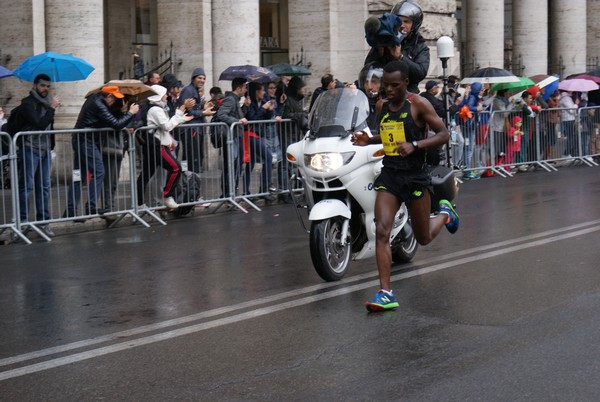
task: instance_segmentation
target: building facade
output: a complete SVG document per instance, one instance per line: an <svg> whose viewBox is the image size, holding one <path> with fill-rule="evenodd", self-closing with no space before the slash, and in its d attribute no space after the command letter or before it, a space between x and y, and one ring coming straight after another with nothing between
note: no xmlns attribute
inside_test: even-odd
<svg viewBox="0 0 600 402"><path fill-rule="evenodd" d="M31 0L20 2L0 1L3 11L0 17L0 64L14 70L28 56L46 51L75 54L95 66L95 70L85 81L56 84L56 92L63 100L58 122L58 127L71 128L87 91L111 79L138 77L153 69L174 73L187 84L193 69L200 66L207 71L207 87L218 85L228 90L230 83L218 81L219 73L228 66L244 64L268 65L280 62L302 63L314 73L306 79L311 90L320 85L320 76L330 72L345 81L355 81L368 50L364 35L363 23L369 15L378 15L391 9L396 1L341 0L90 0L75 2L68 0ZM431 55L430 76L435 77L442 73L435 46L436 39L445 34L455 40L456 56L449 61L449 74L463 75L477 68L489 66L506 67L524 76L542 73L559 73L564 76L588 70L600 53L600 24L593 23L600 14L600 2L596 0L549 0L535 1L493 0L420 0L425 16L421 32L430 45ZM11 78L0 80L0 104L9 110L27 94L31 84Z"/></svg>

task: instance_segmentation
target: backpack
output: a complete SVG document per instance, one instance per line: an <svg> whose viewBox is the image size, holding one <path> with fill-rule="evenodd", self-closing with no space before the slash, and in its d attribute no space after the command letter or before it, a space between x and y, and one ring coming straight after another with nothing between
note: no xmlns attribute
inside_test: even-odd
<svg viewBox="0 0 600 402"><path fill-rule="evenodd" d="M13 109L6 123L2 126L1 131L7 132L12 137L18 132L22 130L26 126L27 122L22 116L21 109L22 105L19 105Z"/></svg>
<svg viewBox="0 0 600 402"><path fill-rule="evenodd" d="M218 149L222 147L226 141L226 129L220 125L215 126L209 126L210 130L209 134L211 143L213 147ZM217 111L221 104L223 100L223 98L214 101L215 105L213 109ZM217 113L212 116L211 123L221 122L221 120L217 117Z"/></svg>
<svg viewBox="0 0 600 402"><path fill-rule="evenodd" d="M25 128L27 123L24 119L21 112L21 105L18 105L12 110L7 122L0 127L0 131L8 133L12 138L18 132ZM2 155L8 154L10 149L9 140L4 137L2 137L0 150Z"/></svg>
<svg viewBox="0 0 600 402"><path fill-rule="evenodd" d="M179 203L184 203L195 202L199 200L201 193L201 178L197 173L190 171L183 171L178 182L176 192L176 201ZM194 209L194 205L188 205L184 206L180 206L175 213L180 216L189 214Z"/></svg>

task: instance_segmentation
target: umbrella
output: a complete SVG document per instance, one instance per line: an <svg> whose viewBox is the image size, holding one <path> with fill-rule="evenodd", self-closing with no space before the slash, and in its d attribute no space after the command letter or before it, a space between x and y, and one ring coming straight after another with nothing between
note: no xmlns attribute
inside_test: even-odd
<svg viewBox="0 0 600 402"><path fill-rule="evenodd" d="M585 74L579 74L581 75L574 76L571 78L582 79L592 81L598 84L600 84L600 76L596 76Z"/></svg>
<svg viewBox="0 0 600 402"><path fill-rule="evenodd" d="M558 89L558 85L557 81L560 79L556 76L549 75L543 74L537 74L528 78L539 88L547 88L547 89L542 96L547 101L551 94ZM515 100L519 99L524 91L521 91L511 96L510 100Z"/></svg>
<svg viewBox="0 0 600 402"><path fill-rule="evenodd" d="M312 75L311 71L307 68L303 66L299 65L292 65L288 63L279 63L268 67L277 75L280 76L301 76Z"/></svg>
<svg viewBox="0 0 600 402"><path fill-rule="evenodd" d="M263 83L275 81L279 78L274 72L267 68L250 65L241 65L239 66L230 66L221 73L219 80L232 80L235 78L243 78L250 82L261 82Z"/></svg>
<svg viewBox="0 0 600 402"><path fill-rule="evenodd" d="M0 66L0 78L4 78L6 77L13 76L13 72L6 68L2 66Z"/></svg>
<svg viewBox="0 0 600 402"><path fill-rule="evenodd" d="M119 87L120 92L126 95L130 95L136 97L137 101L140 101L145 99L156 94L150 86L145 85L142 81L134 79L127 79L123 80L112 80L101 86L91 90L85 95L86 98L93 94L100 92L102 87L107 86L115 86Z"/></svg>
<svg viewBox="0 0 600 402"><path fill-rule="evenodd" d="M543 74L540 74L529 77L539 88L543 88L554 82L559 80L560 79L556 76Z"/></svg>
<svg viewBox="0 0 600 402"><path fill-rule="evenodd" d="M501 90L520 91L524 90L535 85L534 81L526 77L518 77L519 82L507 82L497 83L493 85L490 89L491 92L496 92Z"/></svg>
<svg viewBox="0 0 600 402"><path fill-rule="evenodd" d="M28 58L12 72L14 75L25 81L33 82L36 76L40 74L45 74L49 76L52 82L77 81L86 79L95 68L83 59L75 57L71 54L63 54L51 52L46 52Z"/></svg>
<svg viewBox="0 0 600 402"><path fill-rule="evenodd" d="M598 84L592 81L584 79L572 78L574 79L569 79L559 82L559 90L567 91L582 92L587 92L600 89Z"/></svg>
<svg viewBox="0 0 600 402"><path fill-rule="evenodd" d="M503 69L492 67L485 67L487 68L482 68L473 72L464 78L460 83L463 84L471 84L477 82L479 82L483 84L490 83L519 82L519 78L508 71Z"/></svg>

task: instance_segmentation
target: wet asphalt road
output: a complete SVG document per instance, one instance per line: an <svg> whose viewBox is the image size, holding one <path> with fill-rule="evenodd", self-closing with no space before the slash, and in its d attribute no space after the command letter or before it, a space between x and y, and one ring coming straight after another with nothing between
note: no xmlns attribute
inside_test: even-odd
<svg viewBox="0 0 600 402"><path fill-rule="evenodd" d="M0 401L165 400L300 400L429 400L532 401L599 400L600 391L600 168L570 167L555 173L536 172L521 174L512 179L491 178L463 183L458 200L462 228L453 236L444 231L431 245L420 248L412 264L394 267L393 285L401 308L381 314L367 314L362 304L377 291L375 260L352 263L348 276L341 283L323 283L311 267L307 238L289 205L270 206L261 212L237 213L183 219L146 229L137 226L59 236L51 242L0 247Z"/></svg>

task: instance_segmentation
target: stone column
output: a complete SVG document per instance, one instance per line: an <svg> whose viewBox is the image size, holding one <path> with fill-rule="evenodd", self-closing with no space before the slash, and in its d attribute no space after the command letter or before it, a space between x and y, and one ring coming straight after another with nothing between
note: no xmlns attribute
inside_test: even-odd
<svg viewBox="0 0 600 402"><path fill-rule="evenodd" d="M466 4L467 34L465 61L466 63L465 68L467 75L473 68L496 67L503 68L504 64L504 0L498 0L476 1L471 0Z"/></svg>
<svg viewBox="0 0 600 402"><path fill-rule="evenodd" d="M214 82L217 82L220 73L231 65L260 65L260 36L258 23L259 19L259 0L214 0L212 4L212 50L213 58L212 62ZM231 81L221 81L219 83L223 90L231 90Z"/></svg>
<svg viewBox="0 0 600 402"><path fill-rule="evenodd" d="M289 13L289 51L290 57L299 54L303 47L306 62L311 62L312 76L303 77L307 83L308 90L312 92L317 87L321 86L320 79L323 74L331 73L342 80L351 79L339 76L339 72L335 70L332 65L333 49L337 50L332 42L332 26L335 26L331 19L332 8L329 0L306 0L302 1L288 1ZM364 20L353 28L357 31L363 31ZM361 59L355 61L362 65L365 56L361 54Z"/></svg>
<svg viewBox="0 0 600 402"><path fill-rule="evenodd" d="M600 1L596 0L587 0L587 53L588 57L593 57L595 62L600 56L600 25L598 21L600 17ZM593 69L600 68L600 67L593 67Z"/></svg>
<svg viewBox="0 0 600 402"><path fill-rule="evenodd" d="M586 26L586 0L553 0L551 3L551 15L550 19L551 33L551 59L553 64L558 64L560 57L564 66L563 78L571 74L583 72L586 70L586 45L587 41Z"/></svg>
<svg viewBox="0 0 600 402"><path fill-rule="evenodd" d="M512 55L514 64L521 56L522 65L525 67L521 74L523 76L530 76L538 74L546 74L548 69L548 1L521 1L517 2L513 1L512 8L512 36L513 42Z"/></svg>
<svg viewBox="0 0 600 402"><path fill-rule="evenodd" d="M85 60L96 68L85 81L57 83L54 86L55 93L61 98L63 104L58 114L56 125L71 129L84 101L84 95L91 89L100 85L105 82L105 56L104 35L103 0L91 0L80 2L73 2L69 0L46 0L46 50L61 53L70 53ZM61 118L67 120L61 122Z"/></svg>
<svg viewBox="0 0 600 402"><path fill-rule="evenodd" d="M207 75L206 87L210 88L216 80L213 80L212 57L212 27L211 0L159 0L157 4L159 50L168 49L173 42L173 51L175 62L175 73L185 86L190 83L192 71L198 67L204 68ZM236 33L238 25L235 21L230 21L224 25ZM220 4L220 1L215 0L215 4Z"/></svg>

